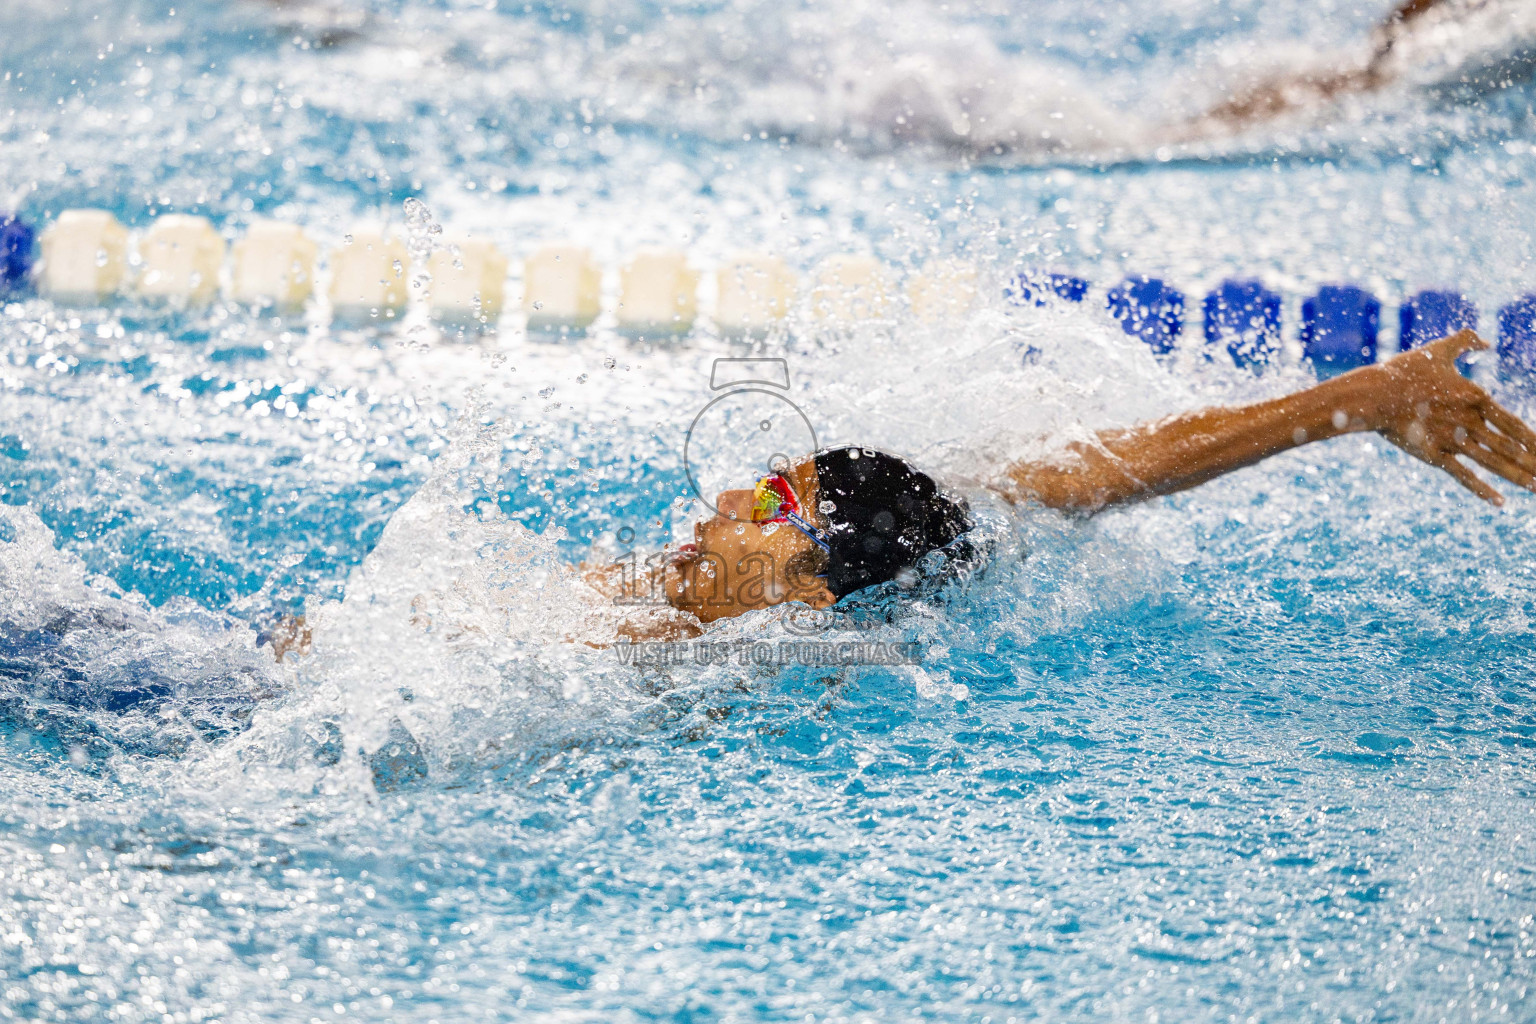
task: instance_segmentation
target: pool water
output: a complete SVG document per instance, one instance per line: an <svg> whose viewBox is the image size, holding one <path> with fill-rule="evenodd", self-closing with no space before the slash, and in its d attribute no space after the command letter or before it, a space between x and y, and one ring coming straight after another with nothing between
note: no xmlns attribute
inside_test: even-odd
<svg viewBox="0 0 1536 1024"><path fill-rule="evenodd" d="M327 244L417 198L447 231L478 231L518 259L560 237L581 240L610 265L642 245L683 246L702 267L740 245L778 250L802 273L829 254L867 249L902 272L939 258L1080 272L1098 288L1083 307L1009 308L998 292L952 323L812 324L751 347L708 334L657 344L599 328L582 337L464 336L416 318L370 328L273 319L230 306L178 314L125 299L88 311L13 295L0 322L0 1017L30 1021L1467 1021L1536 1019L1536 577L1536 499L1516 494L1497 512L1372 437L1310 447L1188 493L1084 521L998 507L974 482L1053 437L1296 388L1315 378L1291 350L1260 373L1206 360L1188 346L1160 359L1101 313L1103 288L1129 273L1157 273L1197 295L1227 276L1258 276L1283 293L1290 341L1301 299L1328 281L1355 281L1393 303L1423 286L1454 286L1491 312L1532 287L1536 143L1524 12L1439 39L1382 92L1229 137L1173 142L1168 128L1259 68L1348 61L1392 5L1380 2L838 4L371 0L336 10L256 2L12 1L1 14L0 200L36 224L85 204L141 227L165 211L204 213L231 236L262 215L294 220ZM905 453L972 497L996 552L986 573L856 623L859 638L918 649L916 665L636 663L581 643L599 614L563 565L662 545L694 515L681 451L718 357L779 356L820 443L869 443ZM804 624L771 611L729 622L708 637L735 650L805 640ZM257 639L279 616L301 612L315 629L313 651L278 665ZM1532 386L1486 360L1471 370L1517 412L1536 415Z"/></svg>

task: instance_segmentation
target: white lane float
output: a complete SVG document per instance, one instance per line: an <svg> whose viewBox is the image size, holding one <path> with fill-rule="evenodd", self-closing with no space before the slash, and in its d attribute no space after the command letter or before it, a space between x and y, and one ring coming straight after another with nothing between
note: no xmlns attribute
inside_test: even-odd
<svg viewBox="0 0 1536 1024"><path fill-rule="evenodd" d="M232 247L229 297L236 302L256 308L270 308L281 314L292 315L301 312L313 294L318 251L318 247L298 225L274 221L258 221L249 226L244 237Z"/></svg>
<svg viewBox="0 0 1536 1024"><path fill-rule="evenodd" d="M405 246L399 239L374 230L355 230L330 255L330 281L328 293L334 316L348 322L395 319L405 311L408 297L407 276L408 257Z"/></svg>
<svg viewBox="0 0 1536 1024"><path fill-rule="evenodd" d="M484 239L464 238L446 242L432 253L428 261L431 282L428 304L433 319L451 325L494 327L502 315L509 261L494 244Z"/></svg>
<svg viewBox="0 0 1536 1024"><path fill-rule="evenodd" d="M138 244L139 264L136 290L144 298L186 308L206 306L219 293L220 275L226 251L225 241L206 217L183 214L170 214L158 218L142 236Z"/></svg>
<svg viewBox="0 0 1536 1024"><path fill-rule="evenodd" d="M726 258L716 269L716 302L713 320L720 332L729 337L758 337L766 334L784 321L796 299L797 277L779 256L761 253L739 252Z"/></svg>
<svg viewBox="0 0 1536 1024"><path fill-rule="evenodd" d="M816 319L841 325L848 325L862 321L888 319L893 311L891 279L884 265L873 256L845 254L829 257L818 268L815 287L811 296L812 314Z"/></svg>
<svg viewBox="0 0 1536 1024"><path fill-rule="evenodd" d="M978 297L979 272L974 265L957 260L935 260L927 263L920 272L908 280L907 295L910 309L916 319L928 323L949 322L965 316L975 307Z"/></svg>
<svg viewBox="0 0 1536 1024"><path fill-rule="evenodd" d="M688 266L685 254L669 249L647 249L637 253L620 268L620 287L616 318L620 330L630 334L678 336L690 331L696 318L699 274Z"/></svg>
<svg viewBox="0 0 1536 1024"><path fill-rule="evenodd" d="M555 332L586 329L601 312L602 271L589 250L576 245L561 244L543 246L525 261L523 305L529 332Z"/></svg>
<svg viewBox="0 0 1536 1024"><path fill-rule="evenodd" d="M37 289L44 295L63 305L98 306L122 290L128 272L128 232L115 216L105 210L65 210L41 237L42 260L36 272Z"/></svg>

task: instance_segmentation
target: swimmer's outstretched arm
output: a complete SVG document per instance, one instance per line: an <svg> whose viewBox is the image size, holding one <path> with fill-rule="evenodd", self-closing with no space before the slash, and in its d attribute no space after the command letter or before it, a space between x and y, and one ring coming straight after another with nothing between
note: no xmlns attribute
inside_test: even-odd
<svg viewBox="0 0 1536 1024"><path fill-rule="evenodd" d="M1009 500L1086 513L1183 490L1307 443L1354 432L1375 431L1415 457L1450 474L1471 492L1498 506L1504 498L1463 462L1462 458L1525 489L1536 491L1536 433L1456 370L1457 357L1489 345L1473 332L1466 330L1380 364L1361 368L1286 397L1244 406L1201 410L1128 429L1101 432L1094 441L1069 444L1055 459L1017 463L1007 468L1000 490Z"/></svg>
<svg viewBox="0 0 1536 1024"><path fill-rule="evenodd" d="M1351 93L1368 92L1380 88L1390 80L1388 62L1396 43L1429 13L1454 4L1458 0L1405 0L1375 29L1369 54L1362 54L1362 63L1340 68L1314 68L1276 77L1252 86L1214 106L1177 131L1175 136L1186 139L1203 137L1213 125L1228 130L1238 129Z"/></svg>

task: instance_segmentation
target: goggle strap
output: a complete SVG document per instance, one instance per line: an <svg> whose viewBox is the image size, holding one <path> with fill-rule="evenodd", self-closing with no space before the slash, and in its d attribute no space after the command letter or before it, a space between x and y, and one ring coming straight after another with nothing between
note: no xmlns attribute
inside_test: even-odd
<svg viewBox="0 0 1536 1024"><path fill-rule="evenodd" d="M802 518L798 513L784 510L783 515L788 521L823 549L830 552L830 545L823 538L820 530Z"/></svg>

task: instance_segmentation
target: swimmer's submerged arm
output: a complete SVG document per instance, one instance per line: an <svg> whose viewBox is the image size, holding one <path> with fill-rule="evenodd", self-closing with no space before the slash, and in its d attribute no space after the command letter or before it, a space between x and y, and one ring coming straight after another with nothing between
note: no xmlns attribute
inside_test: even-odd
<svg viewBox="0 0 1536 1024"><path fill-rule="evenodd" d="M1053 508L1088 513L1186 489L1306 443L1353 432L1376 431L1413 456L1454 476L1465 488L1497 506L1504 499L1461 459L1529 490L1536 490L1536 433L1456 370L1456 358L1471 350L1487 348L1487 343L1468 330L1379 364L1362 368L1286 397L1244 406L1201 410L1128 429L1102 432L1094 442L1070 444L1054 459L1017 463L1007 468L1000 491L1012 502L1034 501Z"/></svg>

